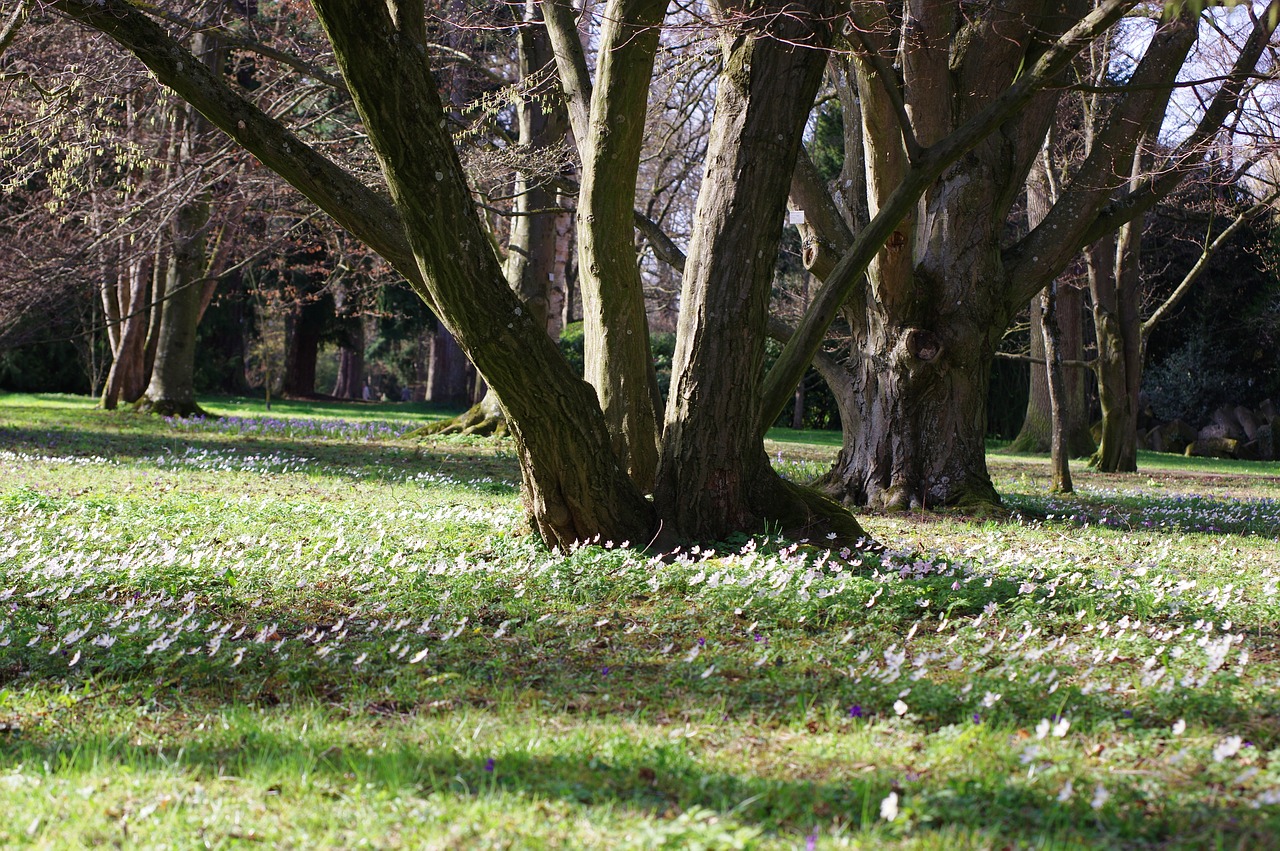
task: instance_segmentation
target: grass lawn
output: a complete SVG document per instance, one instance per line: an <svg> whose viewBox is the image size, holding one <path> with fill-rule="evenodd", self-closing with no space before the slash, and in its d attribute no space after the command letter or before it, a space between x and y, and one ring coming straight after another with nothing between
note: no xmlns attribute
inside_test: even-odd
<svg viewBox="0 0 1280 851"><path fill-rule="evenodd" d="M865 515L864 527L889 550L879 559L758 535L693 550L667 565L614 541L551 554L524 535L511 444L475 439L400 440L403 432L444 414L418 405L260 403L220 398L201 402L225 419L190 424L97 409L73 397L0 395L0 814L0 847L563 848L1275 848L1280 842L1280 466L1143 455L1139 475L1108 476L1077 469L1078 496L1050 496L1044 459L992 453L991 470L1012 514L996 519L937 514ZM767 448L784 474L799 478L821 472L838 448L838 435L774 432Z"/></svg>

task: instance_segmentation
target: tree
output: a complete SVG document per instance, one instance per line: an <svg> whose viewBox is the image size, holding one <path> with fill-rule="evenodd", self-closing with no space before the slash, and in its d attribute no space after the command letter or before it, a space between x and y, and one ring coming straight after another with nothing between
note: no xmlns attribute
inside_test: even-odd
<svg viewBox="0 0 1280 851"><path fill-rule="evenodd" d="M562 546L594 536L637 542L652 540L658 528L684 538L721 538L730 532L779 527L794 534L831 531L838 540L856 541L862 532L848 514L815 494L782 482L769 468L761 444L762 431L786 402L839 306L907 214L944 173L1056 79L1076 52L1121 15L1128 4L1110 3L1068 28L1001 18L998 29L1025 28L1034 50L1018 49L1019 67L997 81L1000 93L965 108L955 131L911 145L899 189L878 196L873 218L832 271L768 382L759 379L774 254L795 156L837 20L835 3L717 5L714 24L722 39L723 62L708 158L683 279L679 335L653 504L646 501L612 447L616 445L594 390L575 376L539 324L509 287L476 211L425 56L428 51L422 4L405 0L356 9L339 0L314 3L360 114L391 197L390 203L233 92L218 75L192 61L154 21L121 0L54 0L56 8L112 36L207 117L391 262L432 305L500 397L516 443L530 522L549 544ZM901 338L910 357L930 361L930 331L908 328ZM1031 251L1029 273L1044 260ZM1169 61L1169 46L1155 52Z"/></svg>
<svg viewBox="0 0 1280 851"><path fill-rule="evenodd" d="M853 64L864 132L869 221L815 297L816 306L787 347L766 392L765 414L782 410L801 369L821 344L820 333L842 305L855 332L842 409L846 443L826 485L846 501L888 507L991 504L999 501L987 473L984 449L986 382L996 344L1015 312L1065 268L1079 250L1139 215L1180 181L1201 157L1202 147L1232 114L1275 26L1276 4L1258 18L1230 71L1188 136L1153 172L1124 187L1136 149L1197 38L1197 14L1187 6L1156 22L1149 47L1125 84L1119 87L1092 148L1041 223L1020 239L1005 244L1003 228L1051 123L1059 93L1042 87L1065 72L1075 51L1115 24L1134 4L1101 4L1090 12L1082 3L1039 13L991 8L973 16L948 3L909 5L901 17L881 3L859 6ZM1017 100L1017 113L1001 107ZM866 269L866 287L857 286Z"/></svg>

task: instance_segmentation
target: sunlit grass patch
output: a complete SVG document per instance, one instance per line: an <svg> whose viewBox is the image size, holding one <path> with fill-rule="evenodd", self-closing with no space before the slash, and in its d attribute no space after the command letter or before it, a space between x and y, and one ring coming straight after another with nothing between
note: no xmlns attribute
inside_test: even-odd
<svg viewBox="0 0 1280 851"><path fill-rule="evenodd" d="M1019 515L1000 521L915 513L861 518L888 551L873 557L755 534L659 560L622 542L595 542L569 553L550 553L524 535L509 444L213 431L175 436L162 421L98 413L85 405L5 397L1 429L17 438L0 453L0 812L0 845L224 846L254 841L287 847L819 847L1265 847L1280 828L1280 697L1280 559L1264 490L1239 499L1213 484L1084 478L1081 496L1064 502L1019 467L997 467L998 483ZM829 464L831 446L769 444L776 462L798 477Z"/></svg>

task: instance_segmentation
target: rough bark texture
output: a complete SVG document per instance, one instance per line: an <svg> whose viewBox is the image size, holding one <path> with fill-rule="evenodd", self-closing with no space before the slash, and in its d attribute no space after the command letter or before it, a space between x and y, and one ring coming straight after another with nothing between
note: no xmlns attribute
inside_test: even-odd
<svg viewBox="0 0 1280 851"><path fill-rule="evenodd" d="M577 30L566 31L563 13L553 10L548 19L558 43L556 51L571 107L581 118L582 104L573 102L591 95L586 127L575 126L582 163L582 179L577 211L579 268L584 328L585 377L596 390L612 436L614 449L641 490L651 490L657 465L657 414L651 389L652 360L643 291L633 233L635 197L639 163L643 145L649 85L667 0L613 0L606 6L594 87L583 81Z"/></svg>
<svg viewBox="0 0 1280 851"><path fill-rule="evenodd" d="M421 2L393 2L357 8L342 0L318 0L315 4L367 130L420 269L421 279L444 322L502 400L520 459L526 512L532 526L549 545L563 547L600 535L619 541L647 541L655 527L652 508L630 482L610 448L608 432L591 388L574 375L544 330L510 290L473 205L458 156L446 128L438 92L423 59L427 47Z"/></svg>
<svg viewBox="0 0 1280 851"><path fill-rule="evenodd" d="M995 343L1015 311L1064 268L1082 243L1094 217L1114 196L1117 172L1126 172L1135 146L1165 84L1174 77L1195 37L1195 20L1163 21L1133 76L1134 88L1118 101L1092 157L1080 167L1043 223L1012 245L1002 248L1003 226L1051 123L1056 93L1023 91L1020 112L1002 111L1000 131L974 139L971 133L1039 75L1040 86L1065 67L1051 58L1080 48L1084 32L1123 10L1102 5L1085 16L1083 3L1041 13L995 8L982 17L950 16L948 5L908 4L902 41L882 44L868 37L858 64L871 222L832 273L814 301L828 310L826 289L845 285L863 239L921 178L929 179L914 227L906 220L882 242L883 249L867 268L868 288L847 306L854 338L849 399L857 409L845 420L845 446L825 484L843 500L887 507L970 505L998 502L985 466L985 405L989 369ZM903 70L901 88L883 69L896 50ZM949 164L935 178L928 169L936 157ZM969 152L948 160L943 153L959 146ZM1078 21L1054 44L1053 34ZM887 130L897 125L900 142Z"/></svg>
<svg viewBox="0 0 1280 851"><path fill-rule="evenodd" d="M765 531L779 526L795 535L830 531L851 544L865 536L852 517L827 500L783 481L770 467L762 446L759 413L761 368L774 261L788 189L805 122L821 75L835 4L813 3L791 16L772 17L775 7L751 9L759 18L734 19L735 10L726 11L739 29L726 36L725 65L721 74L704 175L682 285L682 306L655 498L665 523L681 538L721 539L737 531Z"/></svg>

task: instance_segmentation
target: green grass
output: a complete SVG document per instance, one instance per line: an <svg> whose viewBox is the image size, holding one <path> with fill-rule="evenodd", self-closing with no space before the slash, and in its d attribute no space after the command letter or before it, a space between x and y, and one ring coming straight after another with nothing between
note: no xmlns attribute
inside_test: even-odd
<svg viewBox="0 0 1280 851"><path fill-rule="evenodd" d="M1264 466L1144 461L1137 477L1078 472L1079 496L1050 496L1042 459L992 455L993 476L1013 511L1007 520L943 514L866 515L863 525L890 550L881 560L763 536L689 553L671 565L604 541L568 554L549 554L524 535L510 443L446 439L411 442L324 429L211 429L95 409L82 399L0 395L0 813L0 846L508 848L1007 848L1268 848L1280 830L1280 657L1275 646L1280 615L1280 486ZM265 419L379 421L444 415L406 406L345 404L263 411L208 399L212 411ZM836 447L776 432L768 450L788 475L819 473Z"/></svg>

